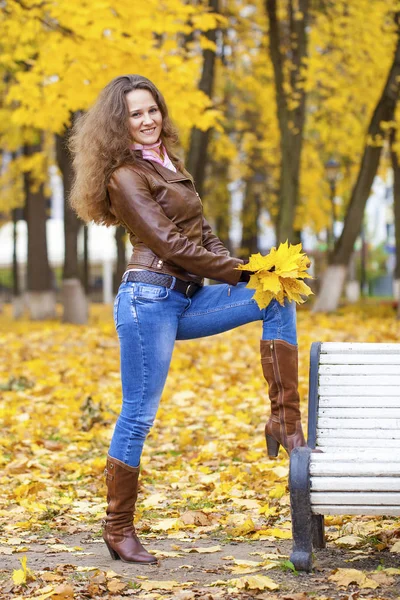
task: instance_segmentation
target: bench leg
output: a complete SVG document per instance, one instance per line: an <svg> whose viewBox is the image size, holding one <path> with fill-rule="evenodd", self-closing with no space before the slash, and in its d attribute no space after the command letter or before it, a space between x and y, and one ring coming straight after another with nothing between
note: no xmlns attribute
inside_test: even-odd
<svg viewBox="0 0 400 600"><path fill-rule="evenodd" d="M324 515L318 515L312 514L312 543L314 548L326 548L324 525Z"/></svg>
<svg viewBox="0 0 400 600"><path fill-rule="evenodd" d="M313 525L310 498L310 483L309 466L311 449L307 447L297 447L291 452L290 459L289 482L292 522L293 544L293 549L290 559L297 571L310 571L312 568L312 523Z"/></svg>

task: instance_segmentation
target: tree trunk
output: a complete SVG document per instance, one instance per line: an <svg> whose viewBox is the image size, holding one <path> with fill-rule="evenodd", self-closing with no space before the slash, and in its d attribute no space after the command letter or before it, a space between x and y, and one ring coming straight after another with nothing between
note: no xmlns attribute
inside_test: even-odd
<svg viewBox="0 0 400 600"><path fill-rule="evenodd" d="M290 47L290 58L285 59L281 47L282 28L279 23L277 13L277 0L265 0L265 6L269 21L269 51L273 67L276 93L277 112L280 134L280 149L281 153L280 164L279 202L279 212L277 222L277 243L294 240L294 221L299 198L300 167L305 115L306 92L303 85L304 79L305 59L307 58L309 10L309 0L298 0L298 7L294 6L294 0L289 0L288 37L286 45ZM284 75L286 70L290 70L290 83L291 91L287 92L287 82ZM293 101L296 96L296 108L289 108L289 101Z"/></svg>
<svg viewBox="0 0 400 600"><path fill-rule="evenodd" d="M390 138L391 150L391 158L394 178L393 185L394 213L395 236L396 256L396 264L394 274L394 295L397 302L397 318L400 319L400 167L398 155L394 149L394 145L396 141L396 130L392 129Z"/></svg>
<svg viewBox="0 0 400 600"><path fill-rule="evenodd" d="M21 212L21 209L12 209L13 233L13 244L12 267L12 296L13 316L16 320L23 314L23 298L21 294L20 283L20 276L18 263L17 250L18 234L17 230L18 224L18 217Z"/></svg>
<svg viewBox="0 0 400 600"><path fill-rule="evenodd" d="M346 214L342 233L336 244L330 259L330 263L324 275L320 293L314 306L314 312L327 312L336 310L340 299L350 259L356 239L360 234L366 203L370 194L371 187L378 169L385 133L385 123L393 120L399 92L400 64L400 29L397 44L392 65L384 88L371 119L367 135L367 140L362 158L357 180L353 189L349 205ZM340 270L342 274L340 281L335 279L332 275ZM400 15L396 15L397 22ZM373 139L374 144L370 145Z"/></svg>
<svg viewBox="0 0 400 600"><path fill-rule="evenodd" d="M257 189L256 176L255 174L252 178L246 181L246 187L242 210L242 234L241 247L238 255L246 261L248 260L251 254L258 252L258 226L261 208L260 195Z"/></svg>
<svg viewBox="0 0 400 600"><path fill-rule="evenodd" d="M57 162L62 175L64 195L64 246L65 250L62 287L63 318L63 322L79 324L85 324L88 320L88 302L81 282L79 278L78 255L77 241L79 229L82 223L70 206L68 199L73 177L73 173L71 157L66 146L66 135L62 136L56 135L56 150Z"/></svg>
<svg viewBox="0 0 400 600"><path fill-rule="evenodd" d="M113 289L114 293L117 293L124 273L126 269L126 247L125 243L126 239L126 232L123 226L119 225L116 229L115 233L115 237L117 249L117 256L116 269L114 275L114 282Z"/></svg>
<svg viewBox="0 0 400 600"><path fill-rule="evenodd" d="M230 238L231 214L230 206L231 200L231 195L229 189L229 159L223 158L218 160L214 160L209 164L207 172L207 180L206 193L207 201L204 205L204 212L207 220L211 223L216 234L231 253L233 250Z"/></svg>
<svg viewBox="0 0 400 600"><path fill-rule="evenodd" d="M204 191L205 175L207 160L207 152L210 135L211 130L203 131L195 127L191 131L190 143L186 166L194 179L198 193L201 197ZM203 68L201 77L198 88L202 91L211 99L212 97L215 75L216 53L212 50L207 49L203 51ZM217 29L206 31L204 36L216 45ZM209 0L209 7L212 12L219 13L219 0Z"/></svg>
<svg viewBox="0 0 400 600"><path fill-rule="evenodd" d="M52 272L48 261L46 229L47 215L47 200L43 184L38 185L33 179L31 172L27 172L24 177L25 197L25 211L27 223L28 237L27 278L27 304L31 319L36 320L43 320L55 317L55 293ZM24 147L24 154L29 157L41 150L41 143Z"/></svg>

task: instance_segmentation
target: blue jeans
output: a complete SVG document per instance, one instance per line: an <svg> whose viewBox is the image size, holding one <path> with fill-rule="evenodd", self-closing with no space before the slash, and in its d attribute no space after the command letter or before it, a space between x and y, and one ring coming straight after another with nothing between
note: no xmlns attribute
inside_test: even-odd
<svg viewBox="0 0 400 600"><path fill-rule="evenodd" d="M219 284L202 287L190 299L181 293L165 287L135 282L121 283L114 305L114 317L120 344L121 374L123 398L121 412L117 421L109 451L109 455L131 466L138 466L146 437L153 425L168 372L175 341L204 337L220 333L250 322L263 321L262 339L280 339L296 345L296 316L295 303L286 302L284 307L274 300L261 311L252 297L254 290L248 289L244 282L233 286Z"/></svg>

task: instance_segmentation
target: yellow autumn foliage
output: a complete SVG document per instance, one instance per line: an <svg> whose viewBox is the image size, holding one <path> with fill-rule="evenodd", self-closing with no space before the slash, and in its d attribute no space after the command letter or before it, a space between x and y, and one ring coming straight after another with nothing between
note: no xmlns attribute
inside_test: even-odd
<svg viewBox="0 0 400 600"><path fill-rule="evenodd" d="M279 245L277 250L274 246L269 253L264 256L259 253L251 255L248 263L238 266L237 270L254 271L246 287L256 290L253 297L261 309L266 307L273 298L277 299L282 306L285 298L300 304L306 300L302 297L314 293L302 279L311 277L305 270L310 266L310 262L306 254L301 252L302 244L292 245L286 242Z"/></svg>
<svg viewBox="0 0 400 600"><path fill-rule="evenodd" d="M286 479L288 459L283 451L275 462L267 457L263 429L269 410L266 385L262 376L259 354L260 321L208 339L177 342L156 422L144 450L137 519L138 530L151 548L154 538L170 541L173 552L163 551L159 556L184 558L186 563L199 554L210 555L223 562L225 541L228 534L237 544L267 540L269 544L286 544L290 536L290 506ZM106 494L103 471L107 450L121 402L117 335L114 330L111 307L91 306L91 318L88 326L65 325L57 321L43 323L11 320L8 306L0 316L0 462L2 493L0 512L0 549L4 554L30 551L39 541L53 554L79 560L80 545L64 543L63 537L72 532L86 537L99 535L106 504ZM299 386L304 426L306 422L310 344L317 340L349 342L397 342L400 338L400 325L390 304L366 305L339 310L335 315L311 314L302 306L298 312L299 356ZM328 541L353 535L357 549L360 539L380 538L395 552L398 527L395 519L335 516L326 518ZM237 562L235 569L228 567L229 574L239 579L214 583L230 593L233 584L238 590L265 589L275 585L273 569L279 568L280 554L264 554L262 558L264 568L272 571L271 583L251 571L256 565ZM29 573L29 560L15 570L15 585L39 585L33 597L57 592L37 584L44 574ZM120 587L103 575L94 574L91 589ZM353 573L339 573L330 585L346 585L358 580ZM47 583L54 586L62 581L61 573L46 570ZM164 588L158 577L149 576L148 584ZM180 539L193 541L189 548L179 548ZM370 582L362 578L361 585L369 586ZM81 566L76 571L96 568Z"/></svg>

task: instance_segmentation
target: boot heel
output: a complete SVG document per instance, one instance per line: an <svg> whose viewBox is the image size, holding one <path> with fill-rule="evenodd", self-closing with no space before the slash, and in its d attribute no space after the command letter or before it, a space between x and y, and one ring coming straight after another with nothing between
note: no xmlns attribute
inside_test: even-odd
<svg viewBox="0 0 400 600"><path fill-rule="evenodd" d="M277 440L270 435L266 433L266 438L267 450L269 458L277 458L279 450L280 444Z"/></svg>
<svg viewBox="0 0 400 600"><path fill-rule="evenodd" d="M116 551L112 548L111 547L107 542L105 542L110 554L112 559L115 560L120 560L120 557Z"/></svg>

